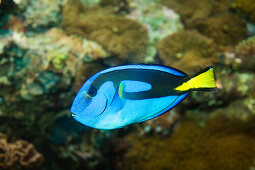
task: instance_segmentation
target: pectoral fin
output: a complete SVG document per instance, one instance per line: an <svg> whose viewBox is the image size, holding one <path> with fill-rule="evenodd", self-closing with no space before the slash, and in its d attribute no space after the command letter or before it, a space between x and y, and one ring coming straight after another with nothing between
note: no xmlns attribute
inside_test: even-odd
<svg viewBox="0 0 255 170"><path fill-rule="evenodd" d="M111 109L112 112L117 112L122 109L124 104L123 102L122 95L123 90L123 86L120 82L120 84L117 88L113 97L112 101L110 102L109 109Z"/></svg>

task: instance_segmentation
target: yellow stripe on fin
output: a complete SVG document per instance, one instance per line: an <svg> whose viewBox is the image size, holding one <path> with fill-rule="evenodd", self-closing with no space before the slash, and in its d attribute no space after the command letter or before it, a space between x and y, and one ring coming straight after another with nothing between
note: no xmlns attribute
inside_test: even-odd
<svg viewBox="0 0 255 170"><path fill-rule="evenodd" d="M213 71L213 67L208 67L198 75L190 79L186 82L185 82L181 85L174 89L180 91L184 91L200 89L209 89L216 88L215 80Z"/></svg>

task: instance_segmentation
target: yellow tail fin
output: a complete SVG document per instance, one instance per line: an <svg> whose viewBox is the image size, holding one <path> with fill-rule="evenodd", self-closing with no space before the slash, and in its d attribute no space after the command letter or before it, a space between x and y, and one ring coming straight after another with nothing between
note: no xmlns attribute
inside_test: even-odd
<svg viewBox="0 0 255 170"><path fill-rule="evenodd" d="M215 80L213 71L213 67L211 66L203 70L196 76L195 76L182 84L176 88L174 89L180 91L197 90L203 90L201 89L210 90L216 88Z"/></svg>

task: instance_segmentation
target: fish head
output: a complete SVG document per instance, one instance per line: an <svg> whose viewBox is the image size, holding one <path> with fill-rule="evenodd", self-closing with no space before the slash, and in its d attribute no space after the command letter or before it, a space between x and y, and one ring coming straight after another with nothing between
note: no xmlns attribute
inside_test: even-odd
<svg viewBox="0 0 255 170"><path fill-rule="evenodd" d="M108 103L108 99L104 92L108 90L104 86L98 87L93 83L92 84L90 78L82 87L76 96L74 100L71 108L71 112L74 119L83 124L89 126L93 127L93 126L96 122L98 118L106 109Z"/></svg>

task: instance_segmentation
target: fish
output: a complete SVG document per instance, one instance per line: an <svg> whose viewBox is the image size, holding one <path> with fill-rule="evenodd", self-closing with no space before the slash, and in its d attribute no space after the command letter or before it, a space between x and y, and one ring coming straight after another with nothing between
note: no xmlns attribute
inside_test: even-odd
<svg viewBox="0 0 255 170"><path fill-rule="evenodd" d="M104 70L97 73L87 80L80 89L73 101L70 112L71 112L74 119L84 125L98 129L115 129L124 127L131 124L143 122L157 117L167 112L173 108L186 98L189 93L193 91L212 91L216 89L215 76L214 78L213 66L210 66L191 76L177 69L167 66L139 64L135 65L125 65L113 67Z"/></svg>

